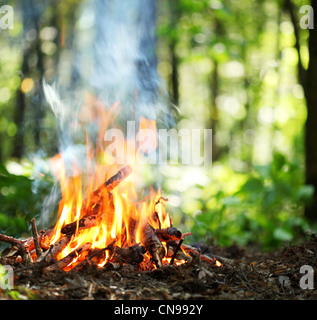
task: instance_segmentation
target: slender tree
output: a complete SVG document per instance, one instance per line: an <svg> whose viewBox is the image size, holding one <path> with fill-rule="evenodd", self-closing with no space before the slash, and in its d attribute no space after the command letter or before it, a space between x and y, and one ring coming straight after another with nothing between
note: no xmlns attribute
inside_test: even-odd
<svg viewBox="0 0 317 320"><path fill-rule="evenodd" d="M317 144L316 140L317 134L317 32L315 28L309 29L309 39L308 43L309 51L309 64L306 71L303 65L301 59L300 40L300 25L297 17L297 13L294 5L291 0L285 0L285 8L289 13L294 28L295 40L295 45L298 55L298 79L303 88L307 106L307 117L305 125L305 137L304 141L305 149L305 183L314 187L313 202L305 208L305 216L310 220L317 221ZM311 0L311 5L314 10L314 21L316 21L317 0Z"/></svg>
<svg viewBox="0 0 317 320"><path fill-rule="evenodd" d="M305 126L305 151L306 159L305 157L306 171L306 184L313 185L315 190L312 205L306 208L306 217L315 221L317 220L317 143L316 139L317 135L317 29L309 29L309 58L310 56L309 65L305 77L302 81L304 81L304 90L307 103L307 118ZM314 9L314 19L316 22L317 0L312 0L312 5Z"/></svg>

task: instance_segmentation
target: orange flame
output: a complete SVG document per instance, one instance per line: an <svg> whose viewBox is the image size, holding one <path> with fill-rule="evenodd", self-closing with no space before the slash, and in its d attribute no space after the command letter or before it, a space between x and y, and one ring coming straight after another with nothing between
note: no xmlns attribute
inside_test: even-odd
<svg viewBox="0 0 317 320"><path fill-rule="evenodd" d="M66 225L76 221L77 225L76 231L65 249L58 254L57 259L61 259L85 243L91 243L91 249L106 248L111 242L118 246L130 246L141 241L142 226L147 222L151 224L153 228L166 228L171 226L171 218L167 212L164 204L167 199L162 198L160 189L155 197L152 190L150 200L138 202L137 182L140 168L140 156L137 151L129 146L127 141L123 141L123 152L132 153L131 159L137 159L132 166L133 173L121 183L111 192L113 199L109 199L107 191L100 196L102 200L97 203L93 192L108 179L118 172L121 168L117 165L108 163L110 155L105 154L103 150L107 144L104 140L103 132L98 131L96 144L91 142L87 132L85 137L86 149L86 167L82 168L72 161L68 160L63 152L51 158L50 162L53 173L58 179L60 183L62 196L59 206L58 216L51 244L56 243L62 236L61 229ZM106 130L114 126L114 120L118 112L118 102L109 110L99 101L87 95L88 106L83 108L83 112L78 118L83 124L87 119L95 121L98 127ZM156 121L140 118L139 123L139 129L143 136L143 144L146 148L141 147L140 151L145 152L153 151L157 146L157 137L152 133L156 131ZM97 225L83 230L79 230L78 221L86 215L89 207L101 217ZM79 255L63 270L70 270L81 261ZM104 260L98 262L100 267L107 263L110 258L109 252L107 250ZM113 202L113 208L109 204Z"/></svg>

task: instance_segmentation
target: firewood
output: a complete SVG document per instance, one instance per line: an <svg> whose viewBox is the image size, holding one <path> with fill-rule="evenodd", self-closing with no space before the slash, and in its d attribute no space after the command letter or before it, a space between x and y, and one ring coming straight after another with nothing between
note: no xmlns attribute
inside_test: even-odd
<svg viewBox="0 0 317 320"><path fill-rule="evenodd" d="M15 254L20 254L22 258L22 262L25 264L28 264L32 262L32 259L24 244L25 240L21 240L13 238L13 237L1 234L0 235L0 241L9 243L13 246L15 246L18 248L17 252L14 248Z"/></svg>
<svg viewBox="0 0 317 320"><path fill-rule="evenodd" d="M65 249L68 244L69 243L72 236L70 235L66 235L62 237L61 237L57 242L52 245L50 252L50 256L54 259L56 259L57 255L64 249Z"/></svg>
<svg viewBox="0 0 317 320"><path fill-rule="evenodd" d="M16 239L10 236L4 235L5 234L0 234L0 241L10 243L12 245L17 244L15 245L19 245L23 244L23 240Z"/></svg>
<svg viewBox="0 0 317 320"><path fill-rule="evenodd" d="M83 209L83 215L92 215L100 213L100 208L102 211L102 207L105 203L108 210L113 208L113 200L112 195L110 192L122 182L126 178L132 173L131 167L127 166L120 170L113 176L95 190L88 199L88 201L85 201L82 207Z"/></svg>
<svg viewBox="0 0 317 320"><path fill-rule="evenodd" d="M91 228L96 226L104 219L103 223L108 223L110 228L112 226L106 221L105 220L105 215L94 215L92 216L87 216L77 221L75 221L66 225L61 229L61 233L70 235L75 234L76 230L82 230Z"/></svg>
<svg viewBox="0 0 317 320"><path fill-rule="evenodd" d="M108 211L109 216L114 213L114 209L113 196L105 187L101 192L97 193L93 193L83 204L81 210L81 216L83 217L93 215L103 214Z"/></svg>
<svg viewBox="0 0 317 320"><path fill-rule="evenodd" d="M107 250L111 250L113 247L116 241L115 239L114 241L110 243L107 247L100 249L96 248L89 250L88 257L74 268L73 271L78 270L80 269L87 264L90 264L90 262L93 258L97 256L99 259L99 256L102 260L105 257L104 252Z"/></svg>
<svg viewBox="0 0 317 320"><path fill-rule="evenodd" d="M119 183L129 176L132 172L132 170L130 166L126 166L117 172L118 173L111 178L107 180L105 184L104 184L108 192L112 191L113 189L119 185Z"/></svg>
<svg viewBox="0 0 317 320"><path fill-rule="evenodd" d="M40 231L40 233L38 237L38 239L40 246L43 250L45 250L49 249L51 240L55 234L55 226L52 226L45 231ZM26 239L24 243L24 244L26 248L29 252L35 249L34 239L35 238L31 237L27 239Z"/></svg>
<svg viewBox="0 0 317 320"><path fill-rule="evenodd" d="M173 265L174 263L175 258L179 250L181 245L182 245L183 241L183 239L181 239L178 244L177 247L176 247L170 262L170 265Z"/></svg>
<svg viewBox="0 0 317 320"><path fill-rule="evenodd" d="M142 230L141 241L142 244L150 254L157 268L163 267L162 266L162 260L165 254L165 250L160 240L156 234L152 226L151 226L147 223L145 223Z"/></svg>
<svg viewBox="0 0 317 320"><path fill-rule="evenodd" d="M31 221L32 227L33 238L36 252L37 257L39 258L42 254L42 253L39 242L39 236L37 231L36 222L35 218L34 217Z"/></svg>
<svg viewBox="0 0 317 320"><path fill-rule="evenodd" d="M143 256L146 251L144 247L143 246L139 244L135 244L135 245L129 247L125 247L123 248L118 246L114 247L114 253L124 260L125 261L132 264L138 264L142 262L144 257Z"/></svg>
<svg viewBox="0 0 317 320"><path fill-rule="evenodd" d="M80 259L83 260L86 258L91 247L91 243L86 243L74 250L66 256L53 264L45 268L44 271L50 272L51 271L64 269L68 265L78 256L80 256Z"/></svg>
<svg viewBox="0 0 317 320"><path fill-rule="evenodd" d="M158 237L161 241L178 240L180 240L182 237L182 233L177 229L173 227L169 227L167 228L159 229L155 229L155 232Z"/></svg>
<svg viewBox="0 0 317 320"><path fill-rule="evenodd" d="M166 256L167 258L171 258L175 255L174 259L181 260L183 260L187 262L191 262L192 261L192 257L186 254L180 250L176 251L176 247L168 246L166 248Z"/></svg>
<svg viewBox="0 0 317 320"><path fill-rule="evenodd" d="M218 255L212 255L211 257L204 254L202 254L195 248L191 246L182 244L181 247L185 252L194 254L195 255L199 255L202 260L215 264L217 260L221 263L224 263L228 265L233 265L234 263L234 261L228 258L223 257Z"/></svg>

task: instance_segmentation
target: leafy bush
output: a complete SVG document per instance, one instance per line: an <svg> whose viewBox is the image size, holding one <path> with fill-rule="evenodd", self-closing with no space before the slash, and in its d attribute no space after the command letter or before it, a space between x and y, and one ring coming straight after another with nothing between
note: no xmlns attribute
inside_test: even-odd
<svg viewBox="0 0 317 320"><path fill-rule="evenodd" d="M313 193L313 187L309 185L304 185L302 175L303 170L296 161L288 161L283 154L275 153L272 162L266 165L256 166L250 174L237 173L223 165L211 171L211 175L216 171L222 172L217 178L212 180L206 187L198 186L200 188L205 188L201 208L193 217L192 232L196 239L202 239L209 235L223 245L228 245L235 241L241 245L256 243L267 249L279 246L284 243L297 240L309 226L303 216L304 205L310 203ZM234 191L231 190L234 184Z"/></svg>
<svg viewBox="0 0 317 320"><path fill-rule="evenodd" d="M51 185L49 181L43 180L39 192L34 193L34 181L28 177L23 175L16 175L9 172L3 164L0 164L0 232L3 233L14 236L19 236L28 231L28 222L36 215L40 212L43 198L47 193Z"/></svg>

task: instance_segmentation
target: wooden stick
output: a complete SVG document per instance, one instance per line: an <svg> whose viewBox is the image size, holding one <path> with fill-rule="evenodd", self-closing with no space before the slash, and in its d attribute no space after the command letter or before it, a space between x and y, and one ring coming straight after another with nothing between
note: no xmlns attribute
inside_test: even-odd
<svg viewBox="0 0 317 320"><path fill-rule="evenodd" d="M165 250L160 240L153 229L147 222L143 227L141 238L141 242L142 244L150 254L152 256L153 260L158 268L162 267L162 260L165 254Z"/></svg>
<svg viewBox="0 0 317 320"><path fill-rule="evenodd" d="M88 254L89 249L90 251L91 245L90 243L86 243L74 250L66 256L52 265L49 266L44 269L44 271L48 271L48 272L60 269L61 270L68 266L77 256L81 255L81 259L85 259Z"/></svg>
<svg viewBox="0 0 317 320"><path fill-rule="evenodd" d="M113 176L100 186L93 192L92 197L94 199L98 198L99 200L102 196L102 193L104 193L104 191L110 192L116 187L126 178L132 173L132 171L131 167L127 166L120 170Z"/></svg>
<svg viewBox="0 0 317 320"><path fill-rule="evenodd" d="M32 231L34 243L37 257L38 259L42 254L42 253L38 239L39 239L38 230L37 232L36 221L34 217L31 221L32 227Z"/></svg>
<svg viewBox="0 0 317 320"><path fill-rule="evenodd" d="M132 173L131 167L127 166L120 170L113 176L95 190L90 196L87 201L85 201L82 207L84 211L85 215L91 215L101 213L97 211L99 211L102 206L102 202L108 202L108 207L113 206L113 201L112 194L109 193L122 182L126 178Z"/></svg>
<svg viewBox="0 0 317 320"><path fill-rule="evenodd" d="M119 183L129 176L132 172L132 168L130 166L126 166L117 172L118 173L111 178L106 181L105 186L108 192L112 191L113 189L119 185Z"/></svg>
<svg viewBox="0 0 317 320"><path fill-rule="evenodd" d="M17 244L15 245L19 245L23 244L23 240L16 239L10 236L4 235L5 234L0 234L0 241L10 243L12 245Z"/></svg>
<svg viewBox="0 0 317 320"><path fill-rule="evenodd" d="M50 254L53 259L55 259L60 252L64 249L65 249L69 242L70 242L71 236L72 235L66 235L62 237L52 246L52 248Z"/></svg>
<svg viewBox="0 0 317 320"><path fill-rule="evenodd" d="M188 236L192 236L192 232L186 232L188 233L183 233L182 236L182 238L184 238Z"/></svg>
<svg viewBox="0 0 317 320"><path fill-rule="evenodd" d="M15 245L18 247L18 251L21 255L23 263L28 264L32 261L32 259L24 244L25 241L13 238L13 237L1 234L0 235L0 241L10 243L12 246Z"/></svg>
<svg viewBox="0 0 317 320"><path fill-rule="evenodd" d="M179 250L176 252L175 259L181 260L185 260L187 262L191 262L193 258L190 256L186 254L182 251ZM168 257L168 258L173 256L175 252L175 247L167 246L166 248L167 250L166 257Z"/></svg>
<svg viewBox="0 0 317 320"><path fill-rule="evenodd" d="M212 257L202 254L195 248L191 246L182 244L181 247L185 252L189 252L200 256L202 260L215 264L218 259L220 261L218 262L224 263L230 265L232 265L234 261L230 259L220 256L216 255L212 255Z"/></svg>
<svg viewBox="0 0 317 320"><path fill-rule="evenodd" d="M174 263L174 260L176 256L176 255L178 252L183 242L183 239L181 239L178 244L171 259L170 263L171 267Z"/></svg>
<svg viewBox="0 0 317 320"><path fill-rule="evenodd" d="M55 234L55 226L52 226L45 231L40 231L39 237L39 241L40 247L44 250L45 250L49 249L50 245L50 242ZM31 238L26 239L24 244L26 248L29 252L36 248L35 247L35 246L33 237L29 237Z"/></svg>
<svg viewBox="0 0 317 320"><path fill-rule="evenodd" d="M116 241L115 239L114 241L107 246L107 247L100 249L96 251L92 254L90 255L83 261L79 264L73 269L74 271L77 270L81 269L83 266L90 262L90 260L94 258L96 256L104 252L104 251L112 249Z"/></svg>
<svg viewBox="0 0 317 320"><path fill-rule="evenodd" d="M104 220L106 215L93 215L91 216L87 216L77 221L75 221L66 225L61 229L61 233L70 235L75 234L76 230L80 230L87 229L97 226L104 219L103 223L105 223L109 225L109 229L111 228L111 224Z"/></svg>
<svg viewBox="0 0 317 320"><path fill-rule="evenodd" d="M150 194L144 198L136 203L135 202L135 206L137 206L145 201L153 195L151 194Z"/></svg>
<svg viewBox="0 0 317 320"><path fill-rule="evenodd" d="M157 229L154 230L156 234L161 241L178 240L180 240L182 237L182 233L177 229L173 227L167 227L169 228Z"/></svg>

